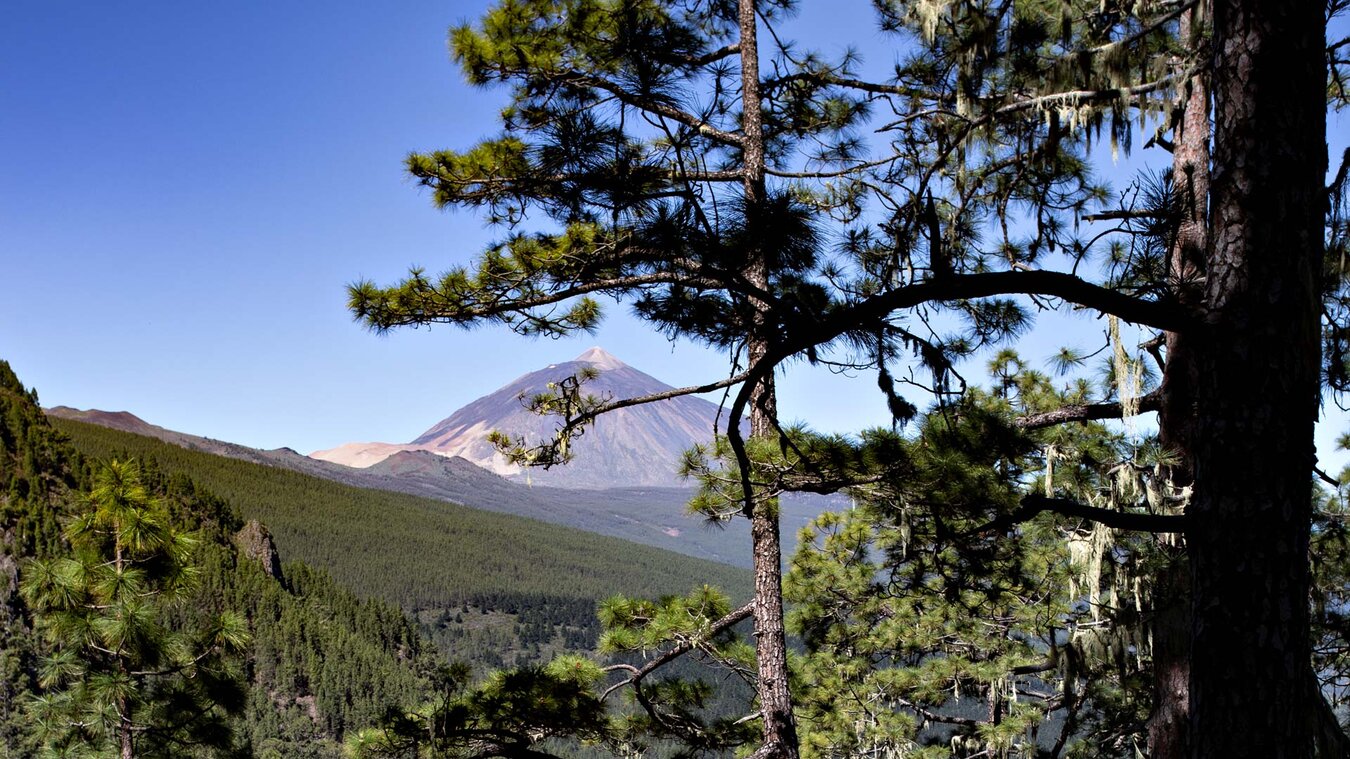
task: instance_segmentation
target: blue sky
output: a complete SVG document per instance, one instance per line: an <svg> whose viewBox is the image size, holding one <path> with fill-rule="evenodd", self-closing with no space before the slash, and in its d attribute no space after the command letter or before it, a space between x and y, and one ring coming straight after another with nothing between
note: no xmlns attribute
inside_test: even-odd
<svg viewBox="0 0 1350 759"><path fill-rule="evenodd" d="M725 373L723 359L695 345L671 345L616 309L598 335L563 341L526 341L499 329L422 328L378 338L352 322L344 306L344 284L363 276L389 283L416 263L434 270L471 258L494 235L470 214L441 213L404 175L401 160L411 149L462 148L491 133L503 93L468 89L445 51L446 29L481 14L486 2L456 0L391 2L74 3L57 0L8 0L0 11L0 353L47 404L129 411L165 427L265 448L286 445L306 452L355 440L408 441L446 414L525 372L575 355L595 344L673 385L705 381ZM783 412L829 431L851 431L877 422L885 411L869 378L847 382L822 371L797 369L781 382ZM876 67L890 62L863 2L808 2L798 25L828 50L856 41ZM1094 341L1101 326L1072 316L1052 329L1055 340L1081 331L1083 346Z"/></svg>

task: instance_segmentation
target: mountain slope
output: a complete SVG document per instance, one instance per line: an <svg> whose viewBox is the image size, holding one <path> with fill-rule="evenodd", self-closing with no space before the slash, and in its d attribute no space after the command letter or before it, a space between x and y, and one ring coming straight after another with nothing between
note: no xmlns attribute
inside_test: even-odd
<svg viewBox="0 0 1350 759"><path fill-rule="evenodd" d="M275 552L266 568L258 559L272 547L263 527L253 524L255 555L247 556L232 540L242 525L230 504L210 494L185 476L169 477L148 461L141 478L163 506L162 516L196 537L192 562L202 581L181 600L167 620L170 627L204 621L223 608L242 614L248 625L248 640L235 662L249 674L239 681L238 712L227 719L242 755L337 759L343 755L341 743L345 731L372 725L389 705L425 696L417 665L431 664L431 647L399 609L376 599L360 599L323 573L293 560L277 573ZM60 523L83 510L94 464L78 453L36 406L36 395L24 389L6 362L0 360L0 479L9 485L0 495L0 757L46 756L37 745L52 723L39 721L23 706L30 698L54 695L40 686L41 657L51 653L46 639L33 634L34 615L14 590L30 559L56 560L69 556L70 547L61 539ZM133 429L150 427L130 414L97 414L99 420Z"/></svg>
<svg viewBox="0 0 1350 759"><path fill-rule="evenodd" d="M444 500L485 510L522 516L742 567L750 567L748 524L740 519L713 526L687 513L686 506L693 493L690 488L634 487L593 490L530 486L496 475L460 457L448 457L426 451L401 450L366 468L355 468L309 458L287 448L262 450L178 432L148 423L127 412L82 411L60 406L47 409L48 416L85 422L145 435L186 449L284 469L349 485ZM790 555L799 529L823 510L841 508L841 499L807 495L789 495L782 499L781 510L786 555Z"/></svg>
<svg viewBox="0 0 1350 759"><path fill-rule="evenodd" d="M263 450L170 430L146 422L127 412L85 411L59 406L47 409L48 416L100 425L151 437L187 449L288 470L349 485L444 500L482 510L513 514L742 567L750 567L748 524L742 520L712 526L687 513L686 505L694 493L689 487L633 487L598 489L568 489L529 485L504 478L459 457L448 457L427 451L399 450L367 468L355 468L307 457L287 448ZM842 498L795 494L783 497L781 507L785 554L791 556L797 532L822 511L844 507Z"/></svg>
<svg viewBox="0 0 1350 759"><path fill-rule="evenodd" d="M592 367L600 373L584 387L586 393L604 399L632 398L668 390L672 387L632 367L598 347L590 349L573 360L549 366L527 374L455 411L408 444L354 443L311 454L314 458L364 468L402 451L427 450L446 456L458 456L515 480L558 487L595 489L621 486L672 487L684 485L677 472L682 453L694 445L712 440L720 411L714 403L692 396L683 396L606 413L574 443L575 459L565 466L527 471L507 463L485 438L495 429L533 442L550 439L559 420L528 412L521 399L545 391L547 385Z"/></svg>
<svg viewBox="0 0 1350 759"><path fill-rule="evenodd" d="M748 574L732 567L516 516L486 512L437 500L347 485L280 468L189 450L151 438L58 418L53 422L85 454L103 459L119 453L154 458L168 474L184 474L235 504L245 519L258 519L270 527L281 554L327 570L342 584L362 594L383 598L410 608L452 608L471 604L489 608L533 598L592 601L617 592L644 595L682 592L705 582L724 587L736 595L748 595Z"/></svg>

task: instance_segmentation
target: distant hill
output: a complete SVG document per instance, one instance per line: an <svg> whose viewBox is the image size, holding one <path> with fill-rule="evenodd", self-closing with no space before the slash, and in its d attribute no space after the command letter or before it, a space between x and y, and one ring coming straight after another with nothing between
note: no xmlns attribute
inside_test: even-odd
<svg viewBox="0 0 1350 759"><path fill-rule="evenodd" d="M576 374L589 367L599 371L599 375L584 386L587 393L603 399L632 398L670 390L671 386L626 364L597 346L571 360L529 373L456 411L407 444L353 443L310 454L315 458L354 467L369 467L399 452L423 450L451 457L458 456L514 480L557 487L598 489L629 486L654 487L688 486L677 475L682 453L696 444L711 442L719 419L719 406L699 397L683 396L606 413L574 443L575 459L565 466L527 471L507 463L485 438L494 429L532 441L550 439L559 420L529 412L521 399L545 391L548 384Z"/></svg>
<svg viewBox="0 0 1350 759"><path fill-rule="evenodd" d="M47 409L48 415L152 437L186 449L279 468L348 485L445 500L480 509L523 516L743 567L750 566L748 526L744 519L713 527L686 513L685 505L693 494L689 488L657 487L630 487L595 490L530 486L499 476L460 457L449 457L428 451L400 450L365 468L354 468L304 456L288 448L262 450L165 429L127 412L84 411L60 406ZM784 499L782 510L785 554L789 556L798 530L823 509L839 507L840 501L811 496L795 496Z"/></svg>

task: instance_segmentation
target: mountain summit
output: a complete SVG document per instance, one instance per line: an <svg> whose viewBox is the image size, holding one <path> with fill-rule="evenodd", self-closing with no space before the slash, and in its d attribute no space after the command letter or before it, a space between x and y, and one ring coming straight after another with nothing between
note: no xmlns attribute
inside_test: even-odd
<svg viewBox="0 0 1350 759"><path fill-rule="evenodd" d="M597 345L589 349L573 359L573 363L588 363L601 370L627 368L627 365Z"/></svg>
<svg viewBox="0 0 1350 759"><path fill-rule="evenodd" d="M686 396L617 410L603 415L574 442L572 463L547 470L525 470L508 464L486 439L487 433L497 430L535 442L551 438L559 420L534 414L525 408L523 399L546 390L547 385L591 367L600 373L583 387L586 393L605 399L624 399L670 390L671 386L630 366L597 346L571 360L529 373L455 411L408 444L354 443L310 454L315 458L355 467L369 467L400 451L423 450L450 457L461 457L509 478L560 487L601 488L632 486L668 486L682 484L677 474L682 453L694 445L712 440L719 407L701 398Z"/></svg>

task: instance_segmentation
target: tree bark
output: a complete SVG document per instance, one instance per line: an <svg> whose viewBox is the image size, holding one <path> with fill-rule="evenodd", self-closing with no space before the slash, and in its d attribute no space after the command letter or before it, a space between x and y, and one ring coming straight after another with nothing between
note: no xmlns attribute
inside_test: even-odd
<svg viewBox="0 0 1350 759"><path fill-rule="evenodd" d="M129 706L125 697L118 698L119 722L120 759L134 759L134 746L132 724L128 716L128 711Z"/></svg>
<svg viewBox="0 0 1350 759"><path fill-rule="evenodd" d="M1154 702L1148 725L1150 755L1158 758L1186 756L1189 719L1190 644L1191 622L1189 593L1190 571L1180 535L1158 536L1156 546L1166 560L1153 582L1151 617ZM1210 158L1209 78L1203 71L1190 79L1181 99L1182 117L1175 130L1172 177L1180 216L1169 252L1168 273L1179 303L1192 308L1202 303L1208 217ZM1194 486L1193 471L1197 369L1191 336L1184 332L1165 332L1166 361L1159 393L1159 442L1177 458L1164 474L1173 488ZM1178 36L1192 50L1198 42L1197 8L1182 15Z"/></svg>
<svg viewBox="0 0 1350 759"><path fill-rule="evenodd" d="M781 575L782 558L777 500L756 501L750 507L755 595L754 630L757 660L757 695L763 728L762 746L752 755L757 759L797 759L798 741L789 686ZM749 240L760 239L754 230L759 222L758 208L766 201L765 164L758 58L756 0L738 0L738 14L742 87L743 191ZM750 391L750 438L773 438L776 434L776 397L772 372ZM746 341L748 364L752 368L765 356L774 337L767 315L769 304L751 298L751 322ZM767 292L769 279L766 252L758 247L746 251L744 273L752 287Z"/></svg>
<svg viewBox="0 0 1350 759"><path fill-rule="evenodd" d="M1323 247L1325 151L1324 23L1322 3L1216 0L1213 19L1214 160L1211 181L1211 234L1205 291L1207 311L1195 345L1198 370L1195 464L1196 490L1189 514L1193 625L1190 700L1190 753L1191 757L1253 756L1276 758L1312 756L1313 712L1307 681L1310 664L1308 599L1313 433L1319 397L1319 280Z"/></svg>

